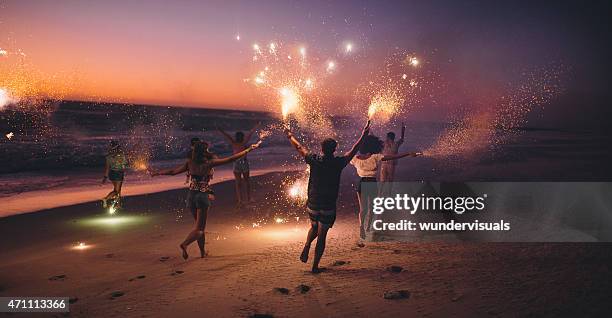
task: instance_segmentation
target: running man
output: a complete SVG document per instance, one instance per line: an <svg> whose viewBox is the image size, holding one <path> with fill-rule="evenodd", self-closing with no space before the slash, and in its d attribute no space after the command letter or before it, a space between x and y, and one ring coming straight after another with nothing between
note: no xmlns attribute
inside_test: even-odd
<svg viewBox="0 0 612 318"><path fill-rule="evenodd" d="M108 153L106 157L104 177L102 181L103 185L109 179L113 185L113 190L106 195L102 200L103 208L108 208L108 200L113 200L112 208L121 208L121 190L125 175L125 170L128 164L127 159L120 145L115 139L110 142Z"/></svg>
<svg viewBox="0 0 612 318"><path fill-rule="evenodd" d="M307 262L311 245L315 238L317 238L314 260L312 264L312 273L317 274L325 269L319 267L319 263L324 252L325 248L327 232L334 224L336 217L336 204L338 196L341 175L342 171L356 154L363 139L369 132L370 122L369 120L363 129L360 139L353 146L350 151L342 156L334 156L338 141L328 138L322 141L321 145L323 156L309 152L295 137L287 127L286 131L287 137L300 155L304 157L305 161L310 167L310 174L308 184L308 193L307 206L311 223L311 227L308 233L306 242L300 256L300 260L305 263Z"/></svg>
<svg viewBox="0 0 612 318"><path fill-rule="evenodd" d="M233 172L235 177L235 188L237 203L237 207L239 208L243 206L243 204L252 202L251 197L250 170L248 159L245 156L234 162ZM241 131L236 132L234 137L233 137L220 128L217 128L227 139L230 143L234 154L238 153L246 149L250 139L260 124L258 122L246 135Z"/></svg>

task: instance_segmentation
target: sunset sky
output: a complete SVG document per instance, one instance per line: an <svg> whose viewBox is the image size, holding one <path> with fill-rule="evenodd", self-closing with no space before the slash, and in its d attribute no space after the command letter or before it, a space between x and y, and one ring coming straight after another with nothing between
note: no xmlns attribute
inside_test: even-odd
<svg viewBox="0 0 612 318"><path fill-rule="evenodd" d="M437 70L458 96L462 86L470 85L472 91L493 82L511 81L519 68L543 65L553 60L571 65L572 77L569 94L607 97L607 72L601 63L607 61L610 48L607 40L609 27L604 19L610 8L604 2L589 2L589 6L554 1L531 4L527 2L425 1L163 1L44 1L0 1L0 48L11 50L22 49L30 63L46 74L62 74L57 81L70 86L69 98L111 100L158 104L251 109L263 109L261 97L242 80L248 77L252 43L274 40L297 45L304 44L320 52L321 56L332 55L344 40L354 41L359 59L333 80L348 89L338 91L337 97L349 99L350 86L358 83L365 73L382 65L386 56L399 48L419 53Z"/></svg>

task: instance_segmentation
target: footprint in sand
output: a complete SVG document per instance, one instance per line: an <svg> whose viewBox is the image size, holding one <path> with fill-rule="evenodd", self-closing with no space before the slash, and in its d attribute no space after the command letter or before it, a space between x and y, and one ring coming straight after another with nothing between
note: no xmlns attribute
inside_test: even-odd
<svg viewBox="0 0 612 318"><path fill-rule="evenodd" d="M296 291L297 291L303 294L307 293L311 288L310 286L303 284L301 284L296 287Z"/></svg>
<svg viewBox="0 0 612 318"><path fill-rule="evenodd" d="M287 295L289 294L289 289L282 287L275 287L274 290L275 291L282 294Z"/></svg>
<svg viewBox="0 0 612 318"><path fill-rule="evenodd" d="M405 290L400 290L396 291L388 291L383 294L384 299L406 299L410 297L410 292Z"/></svg>
<svg viewBox="0 0 612 318"><path fill-rule="evenodd" d="M164 262L170 259L170 257L168 256L162 256L164 257L160 257L159 261Z"/></svg>
<svg viewBox="0 0 612 318"><path fill-rule="evenodd" d="M110 298L113 299L120 297L122 297L125 293L122 291L115 291L110 294Z"/></svg>
<svg viewBox="0 0 612 318"><path fill-rule="evenodd" d="M185 272L181 270L177 270L169 275L173 276L178 275L179 275L184 273Z"/></svg>
<svg viewBox="0 0 612 318"><path fill-rule="evenodd" d="M140 275L133 278L130 278L129 281L133 281L139 279L143 279L147 277L144 275Z"/></svg>
<svg viewBox="0 0 612 318"><path fill-rule="evenodd" d="M61 275L56 275L49 278L50 281L62 281L66 279L67 277L67 276L63 274Z"/></svg>
<svg viewBox="0 0 612 318"><path fill-rule="evenodd" d="M350 263L350 261L338 260L336 261L331 265L334 266L340 266L345 265Z"/></svg>
<svg viewBox="0 0 612 318"><path fill-rule="evenodd" d="M399 273L403 271L403 267L394 265L392 266L387 267L387 271L394 273Z"/></svg>

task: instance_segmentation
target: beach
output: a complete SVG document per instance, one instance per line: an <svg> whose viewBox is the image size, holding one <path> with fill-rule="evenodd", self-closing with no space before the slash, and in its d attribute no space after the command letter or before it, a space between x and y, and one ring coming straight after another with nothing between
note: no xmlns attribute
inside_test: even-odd
<svg viewBox="0 0 612 318"><path fill-rule="evenodd" d="M275 198L284 195L282 188L270 185L281 183L288 173L268 173L254 178L255 203L249 208L238 210L234 208L233 182L220 182L214 186L217 198L209 215L206 233L208 257L200 259L195 244L189 248L191 257L185 262L180 256L178 245L193 225L192 217L184 208L185 189L126 197L124 210L117 216L106 215L96 201L0 219L2 258L0 262L0 296L67 296L71 298L69 317L133 317L166 316L190 317L203 316L226 317L333 317L412 316L416 317L475 316L603 316L611 307L607 297L612 291L610 244L597 244L422 242L381 242L358 245L358 229L351 177L343 178L339 201L338 220L330 232L322 264L328 270L318 275L311 274L309 265L298 260L308 226L307 217L303 208ZM268 221L291 213L303 216L278 223ZM251 225L266 218L269 224ZM78 250L79 241L86 245ZM61 317L65 314L46 314Z"/></svg>

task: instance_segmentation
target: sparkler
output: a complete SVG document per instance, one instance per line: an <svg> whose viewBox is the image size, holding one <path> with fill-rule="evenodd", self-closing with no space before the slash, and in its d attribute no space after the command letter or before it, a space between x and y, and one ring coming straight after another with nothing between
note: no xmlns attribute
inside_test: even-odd
<svg viewBox="0 0 612 318"><path fill-rule="evenodd" d="M72 249L77 250L85 250L91 247L92 246L85 244L87 243L82 242L78 242L77 244L72 247Z"/></svg>
<svg viewBox="0 0 612 318"><path fill-rule="evenodd" d="M14 133L12 132L10 132L5 135L8 140L11 140L14 135Z"/></svg>
<svg viewBox="0 0 612 318"><path fill-rule="evenodd" d="M393 115L397 113L404 102L404 97L400 94L402 93L395 90L389 89L384 91L380 92L373 97L368 108L368 118L371 120L376 116L384 122L390 120Z"/></svg>
<svg viewBox="0 0 612 318"><path fill-rule="evenodd" d="M296 111L299 103L300 98L296 91L288 87L284 87L279 90L281 101L281 108L283 120L287 120L288 116Z"/></svg>

